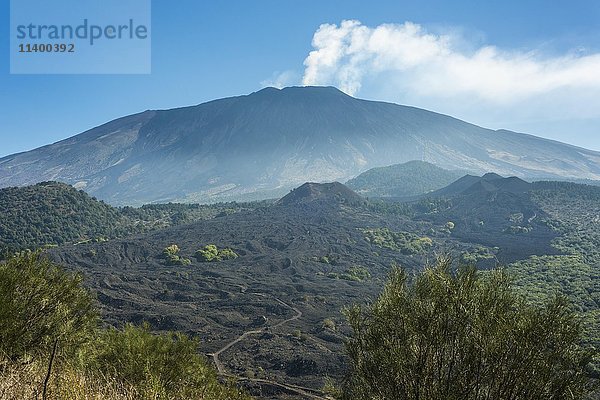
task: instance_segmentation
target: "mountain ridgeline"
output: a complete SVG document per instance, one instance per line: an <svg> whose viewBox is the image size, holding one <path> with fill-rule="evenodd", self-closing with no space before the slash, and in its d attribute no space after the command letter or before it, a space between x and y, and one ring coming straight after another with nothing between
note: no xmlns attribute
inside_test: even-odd
<svg viewBox="0 0 600 400"><path fill-rule="evenodd" d="M561 178L600 179L600 153L528 135L501 130L489 130L447 116L416 108L387 103L356 99L330 87L290 87L282 90L267 88L248 95L215 100L195 106L168 110L147 111L115 120L59 142L26 152L0 158L0 187L19 186L50 180L65 182L111 204L120 205L136 205L153 202L215 202L219 200L277 198L304 182L345 181L369 169L425 158L443 168L481 173L490 171L527 178Z"/></svg>

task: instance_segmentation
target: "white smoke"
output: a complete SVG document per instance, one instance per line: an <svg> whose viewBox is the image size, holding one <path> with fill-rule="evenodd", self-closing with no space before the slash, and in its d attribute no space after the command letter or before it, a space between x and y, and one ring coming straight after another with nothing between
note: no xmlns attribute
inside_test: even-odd
<svg viewBox="0 0 600 400"><path fill-rule="evenodd" d="M409 22L402 24L385 24L371 28L355 20L345 20L339 25L323 23L315 33L312 42L313 49L304 61L305 69L303 77L303 85L334 85L351 95L356 94L366 80L377 81L379 85L393 85L400 91L406 91L418 96L445 98L455 98L462 95L474 96L492 103L506 103L523 100L558 90L576 91L583 89L587 92L600 90L600 54L587 54L576 53L559 56L547 56L535 51L514 51L502 50L494 46L483 46L470 50L465 50L463 45L469 39L455 34L431 34L419 25Z"/></svg>

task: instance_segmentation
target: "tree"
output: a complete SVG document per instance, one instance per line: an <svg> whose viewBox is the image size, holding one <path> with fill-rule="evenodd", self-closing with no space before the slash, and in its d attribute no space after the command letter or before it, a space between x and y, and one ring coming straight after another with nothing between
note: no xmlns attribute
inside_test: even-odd
<svg viewBox="0 0 600 400"><path fill-rule="evenodd" d="M582 330L580 322L564 298L556 297L541 306L530 305L511 287L510 280L505 272L498 270L483 274L470 267L463 267L452 274L450 258L441 258L434 267L428 268L409 285L407 275L399 269L394 269L382 294L367 310L356 305L345 312L354 334L346 345L351 361L351 369L344 390L343 399L359 399L431 400L442 399L481 400L526 400L577 399L583 397L589 382L585 369L593 354L579 346Z"/></svg>
<svg viewBox="0 0 600 400"><path fill-rule="evenodd" d="M165 247L163 251L162 255L165 260L167 265L190 265L192 261L187 258L178 255L180 249L177 244L172 244L172 245Z"/></svg>
<svg viewBox="0 0 600 400"><path fill-rule="evenodd" d="M229 248L219 249L216 245L212 244L208 244L202 249L196 251L195 255L198 260L202 262L211 262L227 260L233 260L238 258L238 254Z"/></svg>
<svg viewBox="0 0 600 400"><path fill-rule="evenodd" d="M75 349L88 339L97 326L98 320L93 298L89 291L81 285L82 279L81 275L68 273L38 253L25 253L11 258L6 263L0 263L0 353L13 360L21 358L27 355L33 356L47 354L57 341L60 349Z"/></svg>
<svg viewBox="0 0 600 400"><path fill-rule="evenodd" d="M209 365L204 356L198 353L199 341L179 332L165 332L161 334L153 334L147 323L139 327L128 324L121 330L111 328L100 331L94 345L88 347L83 357L86 361L86 368L92 376L107 378L122 385L130 385L144 399L212 399L243 400L250 398L232 385L220 384L215 370Z"/></svg>
<svg viewBox="0 0 600 400"><path fill-rule="evenodd" d="M214 244L210 244L208 245L207 245L202 249L196 251L196 257L201 261L205 262L209 262L218 260L218 248Z"/></svg>

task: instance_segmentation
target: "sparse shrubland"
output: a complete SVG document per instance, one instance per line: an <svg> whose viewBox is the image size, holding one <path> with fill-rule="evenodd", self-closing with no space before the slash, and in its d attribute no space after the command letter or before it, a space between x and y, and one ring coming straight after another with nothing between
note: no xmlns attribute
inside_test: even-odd
<svg viewBox="0 0 600 400"><path fill-rule="evenodd" d="M365 234L365 239L369 242L379 247L387 248L400 251L403 254L409 255L423 253L432 247L433 243L432 239L428 237L421 237L409 232L394 232L387 228L375 228L371 229L365 229L361 231Z"/></svg>
<svg viewBox="0 0 600 400"><path fill-rule="evenodd" d="M359 266L351 266L343 272L339 273L331 272L327 274L328 277L334 279L341 279L350 281L361 282L367 280L371 278L371 274L365 267Z"/></svg>

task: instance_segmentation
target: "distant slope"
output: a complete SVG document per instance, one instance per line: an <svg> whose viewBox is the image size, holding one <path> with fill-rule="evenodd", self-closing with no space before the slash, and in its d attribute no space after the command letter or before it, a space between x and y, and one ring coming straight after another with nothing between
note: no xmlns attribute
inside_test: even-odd
<svg viewBox="0 0 600 400"><path fill-rule="evenodd" d="M361 195L369 197L405 197L419 195L445 187L457 179L464 175L464 172L446 170L429 163L421 161L409 161L411 162L384 167L373 168L346 182L346 185L354 190Z"/></svg>
<svg viewBox="0 0 600 400"><path fill-rule="evenodd" d="M528 135L501 130L488 130L451 117L412 107L353 98L332 87L294 87L282 89L267 88L250 95L221 99L190 107L169 110L147 111L115 120L65 140L30 151L0 158L0 187L17 186L52 180L68 183L112 204L139 204L170 201L213 202L226 199L273 198L306 181L320 182L345 181L369 169L420 159L425 153L430 161L443 168L483 173L493 171L505 175L534 178L600 179L600 153Z"/></svg>
<svg viewBox="0 0 600 400"><path fill-rule="evenodd" d="M117 235L122 217L119 210L92 198L83 191L79 191L65 184L53 182L46 182L32 186L21 188L12 187L0 190L0 209L2 213L0 220L0 247L17 249L28 248L33 249L42 245L60 244L90 238L113 236Z"/></svg>
<svg viewBox="0 0 600 400"><path fill-rule="evenodd" d="M559 234L547 225L548 215L531 197L529 192L536 187L532 184L515 177L506 178L494 173L489 173L480 177L469 175L463 177L444 188L428 194L424 198L443 198L448 199L443 207L431 213L422 214L420 218L439 224L449 221L453 224L452 235L462 240L477 242L490 247L501 247L497 260L504 263L511 262L533 255L558 254L558 250L552 247L552 242Z"/></svg>
<svg viewBox="0 0 600 400"><path fill-rule="evenodd" d="M300 204L318 201L318 202L357 205L365 203L365 200L356 193L346 186L338 182L328 183L309 183L304 184L299 187L294 189L288 194L282 198L276 203L279 205L285 205Z"/></svg>
<svg viewBox="0 0 600 400"><path fill-rule="evenodd" d="M245 208L258 207L260 204L225 204L207 205L165 204L149 205L138 208L115 208L91 197L86 193L63 183L51 182L45 182L25 187L13 187L0 189L0 250L18 251L28 248L33 250L46 245L58 245L83 241L103 240L126 236L135 233L140 233L203 219L209 219L219 215L230 214Z"/></svg>
<svg viewBox="0 0 600 400"><path fill-rule="evenodd" d="M447 186L429 194L432 197L466 195L471 193L486 192L493 192L504 191L510 193L523 193L531 189L532 185L528 182L516 177L510 177L506 178L494 173L488 173L480 177L469 175L464 176Z"/></svg>

